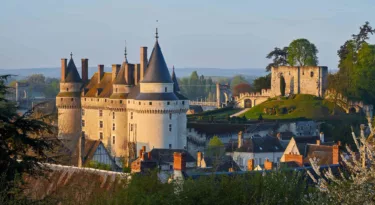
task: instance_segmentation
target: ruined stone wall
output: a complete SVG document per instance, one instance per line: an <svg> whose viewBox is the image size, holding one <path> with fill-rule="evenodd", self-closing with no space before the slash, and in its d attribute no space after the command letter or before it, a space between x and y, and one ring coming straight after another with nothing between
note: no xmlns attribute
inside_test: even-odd
<svg viewBox="0 0 375 205"><path fill-rule="evenodd" d="M285 94L309 94L318 96L323 97L324 93L327 86L328 68L324 66L309 66L301 67L283 66L278 67L273 67L271 70L271 96L277 96L281 95L280 88L280 77L283 76L285 80Z"/></svg>

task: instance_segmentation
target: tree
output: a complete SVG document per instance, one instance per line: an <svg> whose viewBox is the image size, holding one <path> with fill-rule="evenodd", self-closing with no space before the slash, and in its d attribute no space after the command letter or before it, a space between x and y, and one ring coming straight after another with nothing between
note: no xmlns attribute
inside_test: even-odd
<svg viewBox="0 0 375 205"><path fill-rule="evenodd" d="M230 83L232 89L236 86L243 83L248 83L248 81L241 75L237 75L235 76L234 76Z"/></svg>
<svg viewBox="0 0 375 205"><path fill-rule="evenodd" d="M16 175L26 173L32 176L39 174L43 167L42 167L40 163L48 159L47 152L51 152L56 141L44 137L49 134L53 134L55 130L51 125L45 122L45 118L49 116L43 116L37 118L33 117L33 109L20 116L17 112L15 103L6 100L4 96L7 94L7 87L4 85L8 76L0 76L0 158L0 169L2 174L5 174L5 179L8 183L8 187L1 187L2 191L7 191L13 187L12 183Z"/></svg>
<svg viewBox="0 0 375 205"><path fill-rule="evenodd" d="M269 53L269 54L265 57L269 59L273 58L272 63L268 64L266 68L267 73L268 72L271 71L272 66L273 67L276 67L284 65L288 65L287 57L288 55L288 47L285 47L281 49L277 47L275 47L274 50Z"/></svg>
<svg viewBox="0 0 375 205"><path fill-rule="evenodd" d="M216 136L212 136L214 137L210 139L208 146L213 147L218 146L222 146L224 145L218 136L214 135Z"/></svg>
<svg viewBox="0 0 375 205"><path fill-rule="evenodd" d="M288 64L292 66L316 66L318 63L318 58L317 56L318 50L314 44L309 42L307 39L297 39L293 41L289 44L288 51Z"/></svg>
<svg viewBox="0 0 375 205"><path fill-rule="evenodd" d="M268 75L260 77L259 77L253 81L253 90L256 92L261 92L262 89L269 89L271 86L271 74L268 74Z"/></svg>
<svg viewBox="0 0 375 205"><path fill-rule="evenodd" d="M281 75L280 78L280 90L281 96L285 96L285 91L286 85L284 77Z"/></svg>
<svg viewBox="0 0 375 205"><path fill-rule="evenodd" d="M245 93L253 91L252 90L252 88L250 84L246 83L241 83L237 85L232 89L232 94L233 96L237 96L241 93Z"/></svg>

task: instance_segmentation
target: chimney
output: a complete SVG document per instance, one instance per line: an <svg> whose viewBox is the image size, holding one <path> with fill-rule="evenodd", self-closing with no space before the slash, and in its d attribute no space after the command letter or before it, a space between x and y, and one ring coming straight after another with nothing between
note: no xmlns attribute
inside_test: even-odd
<svg viewBox="0 0 375 205"><path fill-rule="evenodd" d="M139 151L139 156L137 157L141 158L142 156L143 150L141 148Z"/></svg>
<svg viewBox="0 0 375 205"><path fill-rule="evenodd" d="M104 65L100 64L98 66L98 83L100 83L100 81L101 81L104 74Z"/></svg>
<svg viewBox="0 0 375 205"><path fill-rule="evenodd" d="M138 85L140 78L140 64L135 64L134 67L134 73L133 71L134 75L134 84L137 85Z"/></svg>
<svg viewBox="0 0 375 205"><path fill-rule="evenodd" d="M142 148L143 152L146 152L146 146L142 146Z"/></svg>
<svg viewBox="0 0 375 205"><path fill-rule="evenodd" d="M65 80L66 73L67 69L67 60L66 58L62 58L61 61L61 82L64 82Z"/></svg>
<svg viewBox="0 0 375 205"><path fill-rule="evenodd" d="M339 147L342 146L341 141L337 141L337 144Z"/></svg>
<svg viewBox="0 0 375 205"><path fill-rule="evenodd" d="M320 140L316 140L316 145L320 145L321 143L321 141Z"/></svg>
<svg viewBox="0 0 375 205"><path fill-rule="evenodd" d="M81 58L81 72L82 80L84 84L87 83L88 79L88 60L87 58L83 58L82 60Z"/></svg>
<svg viewBox="0 0 375 205"><path fill-rule="evenodd" d="M254 169L254 159L249 159L247 162L247 170L249 171L253 171Z"/></svg>
<svg viewBox="0 0 375 205"><path fill-rule="evenodd" d="M339 146L337 145L333 145L332 148L332 155L333 153L332 160L332 164L339 164Z"/></svg>
<svg viewBox="0 0 375 205"><path fill-rule="evenodd" d="M174 163L173 167L175 171L176 170L185 171L186 169L186 162L185 155L186 157L185 153L174 152L173 156L174 158Z"/></svg>
<svg viewBox="0 0 375 205"><path fill-rule="evenodd" d="M266 159L265 163L264 161L264 166L265 170L272 170L273 166L273 162L269 161L269 159Z"/></svg>
<svg viewBox="0 0 375 205"><path fill-rule="evenodd" d="M120 64L112 64L112 81L113 83L116 78L121 66Z"/></svg>
<svg viewBox="0 0 375 205"><path fill-rule="evenodd" d="M140 50L140 81L142 81L146 71L148 62L147 57L147 47L141 47Z"/></svg>
<svg viewBox="0 0 375 205"><path fill-rule="evenodd" d="M202 152L198 151L197 154L197 167L201 167L202 156Z"/></svg>
<svg viewBox="0 0 375 205"><path fill-rule="evenodd" d="M238 134L238 148L241 148L243 144L243 133L241 130Z"/></svg>
<svg viewBox="0 0 375 205"><path fill-rule="evenodd" d="M133 72L134 68L134 64L126 64L125 69L125 79L128 84L129 85L133 85L134 83L134 78L133 80L134 75Z"/></svg>
<svg viewBox="0 0 375 205"><path fill-rule="evenodd" d="M324 143L324 133L322 132L320 132L320 139L321 143Z"/></svg>
<svg viewBox="0 0 375 205"><path fill-rule="evenodd" d="M148 156L147 155L149 161L150 160L152 159L151 154L151 152L147 152Z"/></svg>
<svg viewBox="0 0 375 205"><path fill-rule="evenodd" d="M291 153L289 154L285 154L285 161L283 162L289 162L293 161L296 162L301 168L303 165L303 157L302 155L298 155Z"/></svg>

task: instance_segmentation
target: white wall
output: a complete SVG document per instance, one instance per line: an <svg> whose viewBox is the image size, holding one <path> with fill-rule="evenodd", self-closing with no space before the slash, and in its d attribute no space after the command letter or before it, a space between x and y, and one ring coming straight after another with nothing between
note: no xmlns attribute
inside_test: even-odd
<svg viewBox="0 0 375 205"><path fill-rule="evenodd" d="M250 159L254 159L254 167L256 167L258 165L263 165L265 160L268 159L270 159L268 160L275 163L279 162L283 154L283 152L266 152L262 153L242 152L234 152L233 155L233 160L238 164L242 171L247 171L247 161Z"/></svg>

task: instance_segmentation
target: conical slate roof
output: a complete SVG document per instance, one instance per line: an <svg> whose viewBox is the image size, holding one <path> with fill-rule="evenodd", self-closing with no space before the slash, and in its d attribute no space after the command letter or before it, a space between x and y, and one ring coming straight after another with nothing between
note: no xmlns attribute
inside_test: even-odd
<svg viewBox="0 0 375 205"><path fill-rule="evenodd" d="M69 61L66 71L65 77L65 81L63 82L78 82L76 83L82 82L82 81L76 67L74 62L72 58Z"/></svg>
<svg viewBox="0 0 375 205"><path fill-rule="evenodd" d="M158 41L156 41L154 46L146 72L144 77L141 83L170 83L174 82L172 80L161 50L160 45L159 47Z"/></svg>
<svg viewBox="0 0 375 205"><path fill-rule="evenodd" d="M171 78L174 84L174 92L179 92L180 90L178 83L177 76L176 78L175 72L174 65L173 68L172 77Z"/></svg>
<svg viewBox="0 0 375 205"><path fill-rule="evenodd" d="M124 62L121 67L119 71L113 84L127 84L125 77L125 66L126 62Z"/></svg>

